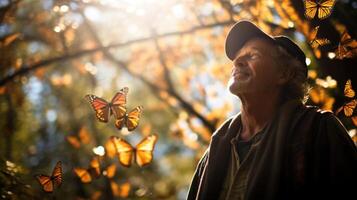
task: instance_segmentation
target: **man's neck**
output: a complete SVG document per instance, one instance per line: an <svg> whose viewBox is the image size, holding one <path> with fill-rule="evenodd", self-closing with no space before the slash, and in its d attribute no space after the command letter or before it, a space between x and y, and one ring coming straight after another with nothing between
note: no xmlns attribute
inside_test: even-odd
<svg viewBox="0 0 357 200"><path fill-rule="evenodd" d="M261 94L258 96L250 97L248 96L240 97L242 102L242 107L241 118L243 127L239 137L243 140L248 140L263 129L266 125L272 118L277 109L278 104L279 96L278 94Z"/></svg>

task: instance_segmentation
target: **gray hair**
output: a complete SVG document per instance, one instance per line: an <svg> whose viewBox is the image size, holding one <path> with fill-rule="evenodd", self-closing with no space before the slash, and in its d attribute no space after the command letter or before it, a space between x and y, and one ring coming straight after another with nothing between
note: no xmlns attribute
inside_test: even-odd
<svg viewBox="0 0 357 200"><path fill-rule="evenodd" d="M300 61L288 54L286 50L282 46L277 46L277 47L272 56L275 57L275 61L279 66L283 70L288 70L292 74L291 78L287 81L283 87L282 92L281 99L283 102L294 99L300 100L304 105L308 99L308 94L310 87L307 81L305 67Z"/></svg>

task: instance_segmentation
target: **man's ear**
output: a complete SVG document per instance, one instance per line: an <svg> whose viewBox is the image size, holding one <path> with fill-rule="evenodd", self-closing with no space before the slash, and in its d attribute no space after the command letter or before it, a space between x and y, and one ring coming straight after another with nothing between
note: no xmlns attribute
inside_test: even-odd
<svg viewBox="0 0 357 200"><path fill-rule="evenodd" d="M289 69L284 69L286 70L282 70L279 75L278 79L278 83L279 85L283 85L290 80L295 76L295 72L293 70Z"/></svg>

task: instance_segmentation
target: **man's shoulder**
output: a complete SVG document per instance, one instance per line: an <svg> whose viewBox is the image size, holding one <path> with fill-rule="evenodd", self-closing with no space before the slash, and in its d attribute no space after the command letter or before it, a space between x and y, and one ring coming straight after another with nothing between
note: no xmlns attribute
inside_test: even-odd
<svg viewBox="0 0 357 200"><path fill-rule="evenodd" d="M230 117L227 119L222 123L220 125L212 135L212 136L225 134L229 127L230 127L232 123L236 123L240 121L240 111L239 113L235 115Z"/></svg>
<svg viewBox="0 0 357 200"><path fill-rule="evenodd" d="M338 120L337 118L331 110L328 110L322 109L316 106L308 105L303 105L301 110L305 111L307 114L308 115L315 115L318 119L323 120Z"/></svg>

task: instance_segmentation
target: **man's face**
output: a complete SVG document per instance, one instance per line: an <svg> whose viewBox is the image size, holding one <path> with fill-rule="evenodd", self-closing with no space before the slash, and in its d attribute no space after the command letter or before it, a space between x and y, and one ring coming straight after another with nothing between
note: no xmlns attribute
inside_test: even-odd
<svg viewBox="0 0 357 200"><path fill-rule="evenodd" d="M271 51L275 51L275 46L268 41L263 39L258 38L254 38L245 43L245 45L238 51L234 60L233 61L233 66L232 70L231 77L228 84L231 92L236 95L246 94L251 93L251 94L268 93L278 90L280 88L279 79L280 72L279 68L274 60L273 55Z"/></svg>

